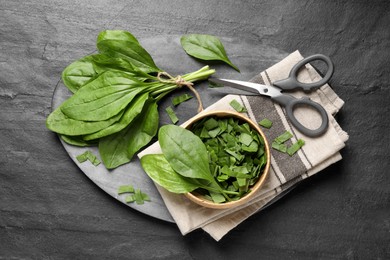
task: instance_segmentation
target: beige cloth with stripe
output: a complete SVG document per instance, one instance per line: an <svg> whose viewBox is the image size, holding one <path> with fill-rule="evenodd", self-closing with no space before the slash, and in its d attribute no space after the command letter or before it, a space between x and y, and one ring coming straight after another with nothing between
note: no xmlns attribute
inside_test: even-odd
<svg viewBox="0 0 390 260"><path fill-rule="evenodd" d="M316 91L309 93L299 91L288 93L298 97L306 95L316 102L320 103L327 110L330 122L327 132L320 137L312 138L305 136L295 129L286 118L284 111L278 104L272 102L270 98L262 96L248 96L228 95L209 107L204 111L217 110L234 110L228 103L234 98L247 108L246 116L256 122L268 117L273 123L273 127L263 130L269 142L287 130L293 134L293 138L289 140L290 144L300 138L305 141L305 145L293 156L271 149L271 164L270 173L263 187L248 204L231 209L221 210L210 209L199 206L190 201L182 195L171 193L156 185L169 211L183 235L196 229L201 228L218 241L231 230L246 219L266 206L281 193L306 178L320 171L330 165L342 159L339 151L344 147L348 137L347 133L343 131L336 121L333 116L337 113L344 103L330 87L326 84ZM297 50L278 63L256 76L250 81L267 84L287 77L292 66L303 58ZM307 108L298 108L295 112L298 119L306 126L319 127L320 119L316 113ZM302 82L310 82L317 81L320 76L309 64L299 72L298 79ZM162 153L157 142L138 155L140 157L146 154Z"/></svg>

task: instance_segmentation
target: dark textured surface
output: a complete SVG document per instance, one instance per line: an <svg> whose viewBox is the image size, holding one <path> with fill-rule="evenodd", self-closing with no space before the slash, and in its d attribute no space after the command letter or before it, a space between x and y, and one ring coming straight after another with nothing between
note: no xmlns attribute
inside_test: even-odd
<svg viewBox="0 0 390 260"><path fill-rule="evenodd" d="M390 259L390 180L389 175L390 79L390 4L386 1L158 1L0 1L0 246L0 259L87 259L91 258L132 259L253 259L261 256L267 259ZM247 39L288 52L298 49L305 55L324 53L332 58L336 66L336 72L331 82L336 91L347 103L337 117L340 124L351 137L342 153L343 160L304 182L284 198L261 213L250 218L217 243L201 230L182 237L175 225L152 218L129 208L114 200L83 175L64 150L56 136L45 128L44 122L50 111L52 95L62 70L70 62L95 50L94 40L100 30L116 28L129 30L139 38L157 35L178 35L195 32Z"/></svg>

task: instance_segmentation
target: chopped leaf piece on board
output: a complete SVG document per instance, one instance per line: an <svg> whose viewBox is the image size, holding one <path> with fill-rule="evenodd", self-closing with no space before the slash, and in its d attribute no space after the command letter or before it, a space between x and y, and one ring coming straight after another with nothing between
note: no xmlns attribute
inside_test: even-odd
<svg viewBox="0 0 390 260"><path fill-rule="evenodd" d="M78 161L78 162L82 163L88 160L95 166L99 165L101 163L99 159L90 151L88 150L81 154L76 157L76 158Z"/></svg>
<svg viewBox="0 0 390 260"><path fill-rule="evenodd" d="M289 147L288 146L287 153L291 156L297 152L305 143L304 140L300 139L298 141L293 144Z"/></svg>
<svg viewBox="0 0 390 260"><path fill-rule="evenodd" d="M134 194L135 202L140 205L144 203L144 201L142 197L140 189L136 189Z"/></svg>
<svg viewBox="0 0 390 260"><path fill-rule="evenodd" d="M129 195L125 197L125 202L127 203L131 203L135 201L134 195Z"/></svg>
<svg viewBox="0 0 390 260"><path fill-rule="evenodd" d="M134 194L133 197L135 201L138 205L140 205L144 204L144 201L150 201L149 196L146 194L142 192L141 191L140 189L136 189Z"/></svg>
<svg viewBox="0 0 390 260"><path fill-rule="evenodd" d="M141 192L142 199L145 201L151 201L149 195L148 195L145 193Z"/></svg>
<svg viewBox="0 0 390 260"><path fill-rule="evenodd" d="M247 109L243 106L235 99L234 99L229 103L231 107L235 109L236 111L241 113L243 112L247 112Z"/></svg>
<svg viewBox="0 0 390 260"><path fill-rule="evenodd" d="M272 121L266 118L262 119L259 123L259 125L263 127L268 129L272 127Z"/></svg>
<svg viewBox="0 0 390 260"><path fill-rule="evenodd" d="M176 124L179 120L172 108L173 107L169 106L166 109L166 111L171 120L173 124Z"/></svg>
<svg viewBox="0 0 390 260"><path fill-rule="evenodd" d="M194 97L190 95L186 93L187 94L185 94L178 96L174 97L172 101L172 103L175 107L176 106Z"/></svg>
<svg viewBox="0 0 390 260"><path fill-rule="evenodd" d="M82 163L88 160L87 153L89 152L87 151L77 156L76 158L80 164L81 163Z"/></svg>
<svg viewBox="0 0 390 260"><path fill-rule="evenodd" d="M145 193L144 193L139 189L133 189L135 188L131 185L127 185L123 186L120 186L118 189L118 194L131 193L133 193L125 197L125 202L128 203L136 202L139 205L144 204L144 201L150 201L150 197Z"/></svg>
<svg viewBox="0 0 390 260"><path fill-rule="evenodd" d="M118 194L129 193L133 193L134 191L134 187L131 185L126 185L124 186L120 186L118 189Z"/></svg>

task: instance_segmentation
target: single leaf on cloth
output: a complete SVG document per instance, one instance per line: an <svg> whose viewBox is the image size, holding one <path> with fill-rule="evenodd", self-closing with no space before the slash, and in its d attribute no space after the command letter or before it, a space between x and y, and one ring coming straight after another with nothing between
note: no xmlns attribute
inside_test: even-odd
<svg viewBox="0 0 390 260"><path fill-rule="evenodd" d="M114 134L101 138L99 142L99 152L104 164L109 170L131 161L134 154L141 148L150 142L151 139L156 135L158 127L159 119L156 101L146 103L143 110L131 124L122 130Z"/></svg>
<svg viewBox="0 0 390 260"><path fill-rule="evenodd" d="M213 176L211 175L209 167L209 160L207 150L201 139L188 130L182 127L173 125L165 125L160 128L158 135L159 142L164 155L175 171L183 176L191 178L196 178L208 180L214 182Z"/></svg>
<svg viewBox="0 0 390 260"><path fill-rule="evenodd" d="M197 184L192 182L191 179L185 177L181 175L176 173L166 159L163 154L152 154L141 157L141 163L142 167L151 179L155 182L169 191L175 193L183 193L190 192L198 188Z"/></svg>
<svg viewBox="0 0 390 260"><path fill-rule="evenodd" d="M199 34L188 34L190 35L185 35L181 37L181 44L186 53L196 58L204 60L217 60L222 61L226 63L235 69L235 70L240 71L230 60L227 55L223 45L221 41L216 37L211 35Z"/></svg>

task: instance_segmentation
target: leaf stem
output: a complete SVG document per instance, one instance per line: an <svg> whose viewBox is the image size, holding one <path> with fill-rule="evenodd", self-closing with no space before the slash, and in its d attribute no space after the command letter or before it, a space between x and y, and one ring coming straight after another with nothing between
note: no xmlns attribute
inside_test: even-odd
<svg viewBox="0 0 390 260"><path fill-rule="evenodd" d="M200 95L193 86L193 82L206 79L210 76L215 73L215 69L210 69L209 66L205 66L200 69L191 73L186 74L182 76L178 76L174 77L165 72L159 73L155 80L152 85L145 90L149 92L151 96L156 98L157 101L161 100L164 96L174 90L183 86L188 87L191 92L193 92L198 101L199 105L198 108L198 112L202 111L203 107ZM165 79L161 77L161 76L168 77Z"/></svg>

